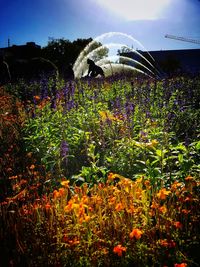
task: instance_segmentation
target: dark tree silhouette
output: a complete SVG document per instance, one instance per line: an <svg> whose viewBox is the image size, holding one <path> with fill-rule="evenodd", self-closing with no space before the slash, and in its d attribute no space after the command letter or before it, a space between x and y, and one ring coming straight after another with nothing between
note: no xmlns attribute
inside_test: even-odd
<svg viewBox="0 0 200 267"><path fill-rule="evenodd" d="M92 39L91 38L87 39L76 39L78 40L72 42L68 40L63 38L61 39L57 39L51 38L46 46L42 48L42 56L47 59L53 62L58 68L59 74L60 72L61 77L66 78L72 78L73 76L72 70L72 66L74 63L79 54L90 41L91 43Z"/></svg>

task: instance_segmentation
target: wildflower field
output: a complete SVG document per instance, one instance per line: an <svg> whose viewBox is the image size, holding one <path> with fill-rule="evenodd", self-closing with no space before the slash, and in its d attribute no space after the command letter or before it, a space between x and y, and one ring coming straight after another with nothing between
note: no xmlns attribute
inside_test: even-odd
<svg viewBox="0 0 200 267"><path fill-rule="evenodd" d="M179 76L158 80L138 75L123 77L114 77L99 79L85 79L65 82L54 77L28 83L21 81L14 85L9 84L0 88L0 154L0 266L5 267L25 266L30 267L50 266L54 267L105 266L124 266L149 267L153 266L178 267L200 266L199 248L200 240L200 204L199 200L200 184L200 76Z"/></svg>

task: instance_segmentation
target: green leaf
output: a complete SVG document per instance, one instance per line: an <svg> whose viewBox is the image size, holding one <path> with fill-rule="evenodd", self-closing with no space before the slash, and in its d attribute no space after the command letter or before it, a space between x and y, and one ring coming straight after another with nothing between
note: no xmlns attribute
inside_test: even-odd
<svg viewBox="0 0 200 267"><path fill-rule="evenodd" d="M178 159L181 164L183 161L183 154L178 153L180 154L178 154Z"/></svg>
<svg viewBox="0 0 200 267"><path fill-rule="evenodd" d="M156 149L156 154L160 157L164 156L163 155L163 151L158 149L157 151Z"/></svg>
<svg viewBox="0 0 200 267"><path fill-rule="evenodd" d="M196 149L199 150L200 150L200 141L198 141L196 145Z"/></svg>

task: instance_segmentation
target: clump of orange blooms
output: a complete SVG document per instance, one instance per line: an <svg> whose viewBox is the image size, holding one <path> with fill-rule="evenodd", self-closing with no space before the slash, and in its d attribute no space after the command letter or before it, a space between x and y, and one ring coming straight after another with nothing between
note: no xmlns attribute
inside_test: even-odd
<svg viewBox="0 0 200 267"><path fill-rule="evenodd" d="M120 257L121 257L123 252L126 252L126 247L124 247L120 244L119 244L113 248L113 252L119 256Z"/></svg>
<svg viewBox="0 0 200 267"><path fill-rule="evenodd" d="M129 235L131 239L133 238L140 239L142 235L143 232L139 229L135 228L137 229L133 229Z"/></svg>
<svg viewBox="0 0 200 267"><path fill-rule="evenodd" d="M187 266L187 253L182 246L182 240L188 230L191 234L190 239L197 233L198 224L197 217L199 206L199 202L195 195L194 178L187 179L179 185L177 182L172 183L171 187L156 189L152 192L152 186L149 180L142 176L134 181L114 173L108 173L107 183L102 183L96 184L92 187L88 187L86 183L81 186L71 185L69 180L62 179L58 188L33 204L27 204L19 208L21 216L20 225L27 224L29 221L35 225L42 225L47 230L37 233L37 242L41 247L44 233L53 243L61 260L69 260L72 256L77 263L85 256L90 266L96 266L98 262L106 263L112 266L112 259L113 255L117 255L115 262L121 263L129 258L133 259L133 263L137 266L146 266L150 257L154 259L155 264L161 264L168 261L168 255L170 255L171 265L178 267ZM25 243L27 239L21 235L20 245ZM35 167L30 164L29 171L35 171ZM192 217L188 217L188 213L193 214ZM185 201L186 196L191 201ZM183 257L180 259L180 250ZM182 259L183 263L177 263ZM139 259L138 260L138 255L142 255Z"/></svg>

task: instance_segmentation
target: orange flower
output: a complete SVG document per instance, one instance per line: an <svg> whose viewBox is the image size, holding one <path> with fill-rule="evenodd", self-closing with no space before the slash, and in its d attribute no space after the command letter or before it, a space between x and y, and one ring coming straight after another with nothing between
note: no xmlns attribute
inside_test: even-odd
<svg viewBox="0 0 200 267"><path fill-rule="evenodd" d="M187 267L187 263L182 263L180 264L174 264L174 267Z"/></svg>
<svg viewBox="0 0 200 267"><path fill-rule="evenodd" d="M140 239L142 234L143 234L142 231L136 228L134 229L133 229L131 233L130 232L129 236L131 239L135 237L136 239Z"/></svg>
<svg viewBox="0 0 200 267"><path fill-rule="evenodd" d="M56 190L54 190L53 193L53 198L56 199L60 197L60 193Z"/></svg>
<svg viewBox="0 0 200 267"><path fill-rule="evenodd" d="M191 176L187 176L185 179L185 181L190 181L195 179Z"/></svg>
<svg viewBox="0 0 200 267"><path fill-rule="evenodd" d="M134 206L131 206L127 209L126 210L127 212L131 214L132 214L136 211Z"/></svg>
<svg viewBox="0 0 200 267"><path fill-rule="evenodd" d="M160 207L159 206L159 211L164 214L167 212L167 209L165 205Z"/></svg>
<svg viewBox="0 0 200 267"><path fill-rule="evenodd" d="M159 242L162 247L168 247L168 243L166 239L161 239L160 242Z"/></svg>
<svg viewBox="0 0 200 267"><path fill-rule="evenodd" d="M51 208L50 202L49 204L48 202L45 206L46 211L47 210Z"/></svg>
<svg viewBox="0 0 200 267"><path fill-rule="evenodd" d="M107 248L102 248L101 251L104 255L107 255L109 252Z"/></svg>
<svg viewBox="0 0 200 267"><path fill-rule="evenodd" d="M32 152L28 152L30 153L27 153L27 157L30 158L31 158L31 157L33 153Z"/></svg>
<svg viewBox="0 0 200 267"><path fill-rule="evenodd" d="M70 212L73 208L73 201L71 200L69 200L67 205L65 206L64 211L66 212Z"/></svg>
<svg viewBox="0 0 200 267"><path fill-rule="evenodd" d="M179 188L183 186L183 183L175 181L171 186L172 191L173 190L177 190L175 189Z"/></svg>
<svg viewBox="0 0 200 267"><path fill-rule="evenodd" d="M145 186L147 187L151 187L150 181L149 180L145 180L144 183Z"/></svg>
<svg viewBox="0 0 200 267"><path fill-rule="evenodd" d="M59 188L59 196L64 196L65 194L65 189L63 188Z"/></svg>
<svg viewBox="0 0 200 267"><path fill-rule="evenodd" d="M91 217L89 215L85 215L84 218L85 222L86 222L90 221Z"/></svg>
<svg viewBox="0 0 200 267"><path fill-rule="evenodd" d="M76 245L77 245L81 242L76 238L72 239L74 240L68 240L68 243L73 246Z"/></svg>
<svg viewBox="0 0 200 267"><path fill-rule="evenodd" d="M192 201L192 197L190 195L188 198L187 196L184 200L184 202L191 202Z"/></svg>
<svg viewBox="0 0 200 267"><path fill-rule="evenodd" d="M182 209L182 213L186 215L190 213L190 211L186 209Z"/></svg>
<svg viewBox="0 0 200 267"><path fill-rule="evenodd" d="M108 174L108 180L113 180L115 178L115 174L111 172Z"/></svg>
<svg viewBox="0 0 200 267"><path fill-rule="evenodd" d="M182 225L183 226L179 221L175 221L177 222L174 222L174 226L178 229L182 229Z"/></svg>
<svg viewBox="0 0 200 267"><path fill-rule="evenodd" d="M17 176L13 176L9 177L10 180L17 179L19 177Z"/></svg>
<svg viewBox="0 0 200 267"><path fill-rule="evenodd" d="M103 201L101 197L97 195L93 195L91 198L91 199L94 204L101 205L102 201Z"/></svg>
<svg viewBox="0 0 200 267"><path fill-rule="evenodd" d="M124 207L122 203L118 203L117 205L116 203L115 210L117 211L121 211Z"/></svg>
<svg viewBox="0 0 200 267"><path fill-rule="evenodd" d="M87 196L85 195L84 195L81 200L82 203L84 204L88 204L89 201Z"/></svg>
<svg viewBox="0 0 200 267"><path fill-rule="evenodd" d="M36 95L35 97L34 95L34 99L37 101L41 100L40 99L40 96Z"/></svg>
<svg viewBox="0 0 200 267"><path fill-rule="evenodd" d="M159 204L154 201L153 200L151 207L153 209L157 209L159 206Z"/></svg>
<svg viewBox="0 0 200 267"><path fill-rule="evenodd" d="M159 242L162 247L166 247L173 248L176 246L176 243L172 240L167 241L166 239L161 239Z"/></svg>
<svg viewBox="0 0 200 267"><path fill-rule="evenodd" d="M82 224L83 222L86 222L86 223L89 222L91 220L91 217L88 215L84 213L80 214L80 216L79 216L80 218L79 219L79 223ZM81 216L81 217L80 217Z"/></svg>
<svg viewBox="0 0 200 267"><path fill-rule="evenodd" d="M33 163L30 167L30 171L31 170L35 169L35 165Z"/></svg>
<svg viewBox="0 0 200 267"><path fill-rule="evenodd" d="M157 197L162 200L165 200L167 196L172 192L170 191L168 191L164 188L162 189L157 193Z"/></svg>
<svg viewBox="0 0 200 267"><path fill-rule="evenodd" d="M110 198L108 202L109 205L111 205L115 204L116 198L115 196L114 196Z"/></svg>
<svg viewBox="0 0 200 267"><path fill-rule="evenodd" d="M124 247L120 244L116 246L115 246L113 250L114 254L115 252L120 258L122 255L122 253L126 251L126 248Z"/></svg>

